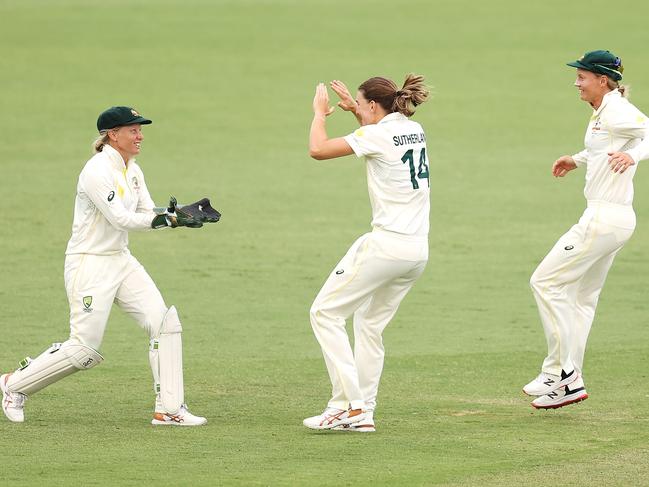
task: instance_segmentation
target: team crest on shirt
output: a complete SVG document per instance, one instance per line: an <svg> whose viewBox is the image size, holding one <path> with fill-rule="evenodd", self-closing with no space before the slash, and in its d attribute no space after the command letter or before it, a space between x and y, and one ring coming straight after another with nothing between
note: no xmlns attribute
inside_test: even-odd
<svg viewBox="0 0 649 487"><path fill-rule="evenodd" d="M598 117L594 122L594 123L591 130L593 131L591 132L596 132L602 129L601 128L602 123L600 118Z"/></svg>
<svg viewBox="0 0 649 487"><path fill-rule="evenodd" d="M93 299L92 296L84 296L82 300L84 308L83 311L88 313L92 312L93 309L91 307Z"/></svg>
<svg viewBox="0 0 649 487"><path fill-rule="evenodd" d="M136 176L135 175L132 179L132 185L135 190L139 190L140 188L139 182Z"/></svg>

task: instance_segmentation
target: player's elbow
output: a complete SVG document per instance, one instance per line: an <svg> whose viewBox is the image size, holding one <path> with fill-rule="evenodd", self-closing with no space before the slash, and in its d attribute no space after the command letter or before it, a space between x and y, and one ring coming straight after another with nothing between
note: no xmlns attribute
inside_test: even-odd
<svg viewBox="0 0 649 487"><path fill-rule="evenodd" d="M309 150L309 153L310 157L316 160L324 160L328 158L326 154L320 149L311 147Z"/></svg>

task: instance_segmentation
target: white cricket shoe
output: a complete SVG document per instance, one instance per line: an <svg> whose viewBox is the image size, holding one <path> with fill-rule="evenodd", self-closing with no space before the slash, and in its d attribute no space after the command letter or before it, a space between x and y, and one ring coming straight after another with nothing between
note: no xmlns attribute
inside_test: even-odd
<svg viewBox="0 0 649 487"><path fill-rule="evenodd" d="M338 426L347 425L359 422L365 419L367 413L361 409L351 410L353 409L344 410L327 407L322 414L304 419L303 423L306 427L319 430L324 429L332 429Z"/></svg>
<svg viewBox="0 0 649 487"><path fill-rule="evenodd" d="M542 372L533 380L523 387L523 392L528 395L533 396L544 396L558 389L575 381L578 377L578 373L574 370L567 374L562 370L560 376Z"/></svg>
<svg viewBox="0 0 649 487"><path fill-rule="evenodd" d="M208 423L206 418L194 415L190 412L185 404L182 404L177 414L172 414L164 412L155 412L151 424L154 425L188 426L199 426ZM156 411L161 411L162 409L161 404L160 406L156 400Z"/></svg>
<svg viewBox="0 0 649 487"><path fill-rule="evenodd" d="M375 424L373 418L373 411L367 411L365 418L361 421L356 423L341 425L334 427L333 430L339 431L352 432L367 433L376 431Z"/></svg>
<svg viewBox="0 0 649 487"><path fill-rule="evenodd" d="M0 376L0 388L2 392L2 410L8 419L13 422L24 422L24 403L27 398L24 394L16 392L9 391L6 384L11 374L4 374Z"/></svg>
<svg viewBox="0 0 649 487"><path fill-rule="evenodd" d="M549 394L537 398L530 404L537 409L554 409L558 408L582 401L588 398L583 379L579 376L577 380L554 391Z"/></svg>

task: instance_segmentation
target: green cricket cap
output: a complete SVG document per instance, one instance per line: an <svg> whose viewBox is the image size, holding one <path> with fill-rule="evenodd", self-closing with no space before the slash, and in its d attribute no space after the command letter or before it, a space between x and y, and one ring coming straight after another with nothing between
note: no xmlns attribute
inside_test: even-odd
<svg viewBox="0 0 649 487"><path fill-rule="evenodd" d="M152 121L141 116L138 111L137 111L131 107L121 106L116 106L107 109L100 114L97 121L97 128L99 132L117 127L138 124L146 125L152 123Z"/></svg>
<svg viewBox="0 0 649 487"><path fill-rule="evenodd" d="M579 68L599 74L608 76L616 81L620 81L622 78L623 68L621 59L609 51L607 50L596 50L585 53L580 59L566 64L569 66Z"/></svg>

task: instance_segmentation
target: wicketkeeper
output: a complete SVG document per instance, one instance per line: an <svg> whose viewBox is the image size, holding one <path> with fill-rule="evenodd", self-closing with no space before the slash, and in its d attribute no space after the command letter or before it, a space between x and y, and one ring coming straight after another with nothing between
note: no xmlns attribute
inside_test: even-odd
<svg viewBox="0 0 649 487"><path fill-rule="evenodd" d="M113 302L135 319L150 336L149 358L154 380L155 406L152 425L202 426L207 420L190 412L184 402L182 358L181 323L175 307L166 305L158 289L149 275L128 249L128 232L183 226L194 228L219 220L220 214L212 208L207 198L187 206L178 205L173 196L167 208L155 208L147 188L142 171L135 161L143 138L141 127L152 123L130 107L110 107L98 116L97 127L100 135L93 145L96 153L85 165L78 179L72 233L66 252L64 280L70 307L70 335L67 341L54 344L34 359L23 359L18 370L0 376L3 412L12 422L24 422L24 401L33 394L61 379L78 371L90 369L104 360L99 350Z"/></svg>

